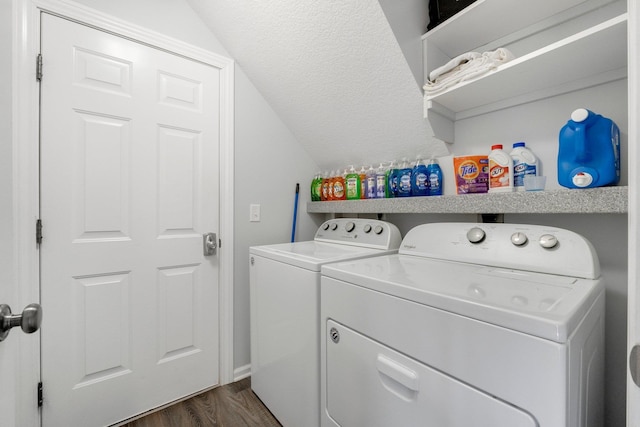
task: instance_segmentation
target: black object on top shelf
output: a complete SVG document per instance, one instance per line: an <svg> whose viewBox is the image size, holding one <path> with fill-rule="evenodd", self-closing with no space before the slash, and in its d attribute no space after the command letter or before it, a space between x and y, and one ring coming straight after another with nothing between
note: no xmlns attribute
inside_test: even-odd
<svg viewBox="0 0 640 427"><path fill-rule="evenodd" d="M429 0L429 23L427 29L427 31L432 29L476 1L477 0Z"/></svg>

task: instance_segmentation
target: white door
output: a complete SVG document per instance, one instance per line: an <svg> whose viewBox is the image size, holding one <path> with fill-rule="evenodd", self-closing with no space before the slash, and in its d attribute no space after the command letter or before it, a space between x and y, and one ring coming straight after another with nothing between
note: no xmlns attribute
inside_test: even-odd
<svg viewBox="0 0 640 427"><path fill-rule="evenodd" d="M44 235L41 247L41 302L47 314L42 329L42 377L45 390L43 426L104 425L116 422L219 383L218 312L218 257L203 255L203 233L218 232L218 169L220 74L215 68L57 17L42 14L41 49L45 64L41 92L41 214Z"/></svg>

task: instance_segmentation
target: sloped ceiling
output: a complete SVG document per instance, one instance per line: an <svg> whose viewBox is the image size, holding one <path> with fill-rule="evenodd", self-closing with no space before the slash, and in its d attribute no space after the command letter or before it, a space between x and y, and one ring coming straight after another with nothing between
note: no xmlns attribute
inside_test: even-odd
<svg viewBox="0 0 640 427"><path fill-rule="evenodd" d="M320 167L326 169L348 165L368 165L405 157L413 159L417 154L442 156L448 153L444 143L432 137L433 133L428 123L423 117L422 93L406 61L378 0L186 0L221 42Z"/></svg>

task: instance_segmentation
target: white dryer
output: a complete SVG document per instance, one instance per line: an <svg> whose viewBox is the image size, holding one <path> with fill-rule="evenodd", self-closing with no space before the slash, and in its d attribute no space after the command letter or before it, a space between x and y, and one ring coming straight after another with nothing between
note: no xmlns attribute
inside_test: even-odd
<svg viewBox="0 0 640 427"><path fill-rule="evenodd" d="M320 423L320 267L328 263L393 253L397 253L401 240L400 232L395 225L381 221L366 219L340 218L324 222L317 231L313 241L250 247L250 316L251 338L251 388L284 427L317 427Z"/></svg>
<svg viewBox="0 0 640 427"><path fill-rule="evenodd" d="M443 223L420 225L406 234L398 254L332 264L322 267L321 318L324 327L321 349L321 426L326 427L424 426L445 427L564 427L601 426L603 421L604 292L596 252L587 240L573 232L552 227L528 225Z"/></svg>

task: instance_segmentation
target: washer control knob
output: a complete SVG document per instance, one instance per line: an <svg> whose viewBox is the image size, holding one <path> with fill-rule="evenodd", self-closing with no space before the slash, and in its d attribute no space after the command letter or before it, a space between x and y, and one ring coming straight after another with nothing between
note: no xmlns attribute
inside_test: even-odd
<svg viewBox="0 0 640 427"><path fill-rule="evenodd" d="M521 232L517 232L511 235L511 242L516 246L522 246L527 243L528 239L526 235Z"/></svg>
<svg viewBox="0 0 640 427"><path fill-rule="evenodd" d="M331 223L331 230L333 231L337 230L338 226L338 224L337 223L333 223L332 225Z"/></svg>
<svg viewBox="0 0 640 427"><path fill-rule="evenodd" d="M557 238L553 235L549 234L545 234L540 237L539 242L540 246L546 249L551 249L557 246L558 242Z"/></svg>
<svg viewBox="0 0 640 427"><path fill-rule="evenodd" d="M470 243L478 243L482 242L485 238L486 236L485 231L478 227L472 227L467 233L467 239L468 239Z"/></svg>
<svg viewBox="0 0 640 427"><path fill-rule="evenodd" d="M345 226L346 231L348 232L352 232L355 228L355 224L352 222L348 222Z"/></svg>
<svg viewBox="0 0 640 427"><path fill-rule="evenodd" d="M379 235L382 234L383 230L384 230L382 226L378 225L374 227L374 233Z"/></svg>
<svg viewBox="0 0 640 427"><path fill-rule="evenodd" d="M371 225L367 224L366 224L363 229L365 233L370 233L372 229Z"/></svg>
<svg viewBox="0 0 640 427"><path fill-rule="evenodd" d="M325 223L324 225L323 223L322 229L326 231L327 230L329 229L329 223Z"/></svg>

